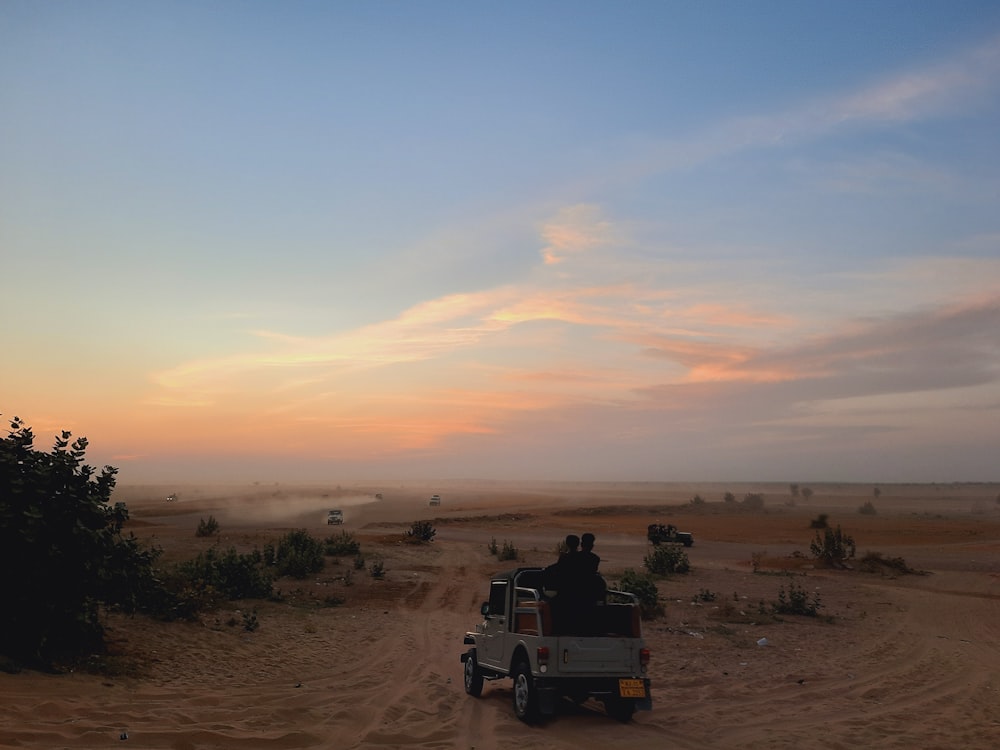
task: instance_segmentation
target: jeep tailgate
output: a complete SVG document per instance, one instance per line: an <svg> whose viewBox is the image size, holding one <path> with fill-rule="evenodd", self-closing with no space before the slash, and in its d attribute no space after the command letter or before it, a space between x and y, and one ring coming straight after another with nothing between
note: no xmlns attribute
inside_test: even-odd
<svg viewBox="0 0 1000 750"><path fill-rule="evenodd" d="M563 636L558 638L557 669L561 673L631 674L639 669L638 647L640 643L638 639L613 637L581 637Z"/></svg>

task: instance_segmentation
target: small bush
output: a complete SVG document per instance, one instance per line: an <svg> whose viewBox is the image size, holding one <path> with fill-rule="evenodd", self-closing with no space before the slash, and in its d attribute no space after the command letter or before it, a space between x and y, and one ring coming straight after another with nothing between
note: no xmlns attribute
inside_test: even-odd
<svg viewBox="0 0 1000 750"><path fill-rule="evenodd" d="M430 521L426 520L422 520L413 522L410 530L406 532L408 537L420 541L427 542L431 542L436 534L436 530Z"/></svg>
<svg viewBox="0 0 1000 750"><path fill-rule="evenodd" d="M354 559L354 570L363 570L366 565L366 561L364 557L359 554Z"/></svg>
<svg viewBox="0 0 1000 750"><path fill-rule="evenodd" d="M660 601L659 594L656 582L649 574L640 573L630 568L625 570L623 576L613 587L617 590L627 592L636 596L639 602L642 619L653 619L663 615L664 609Z"/></svg>
<svg viewBox="0 0 1000 750"><path fill-rule="evenodd" d="M681 544L664 544L653 548L652 552L644 556L644 564L648 571L655 574L664 575L675 573L683 574L690 572L690 562Z"/></svg>
<svg viewBox="0 0 1000 750"><path fill-rule="evenodd" d="M874 515L877 513L876 509L874 505L871 501L866 501L863 505L859 507L858 512L865 515Z"/></svg>
<svg viewBox="0 0 1000 750"><path fill-rule="evenodd" d="M233 546L221 554L214 547L198 554L194 559L177 565L168 587L180 598L178 615L189 616L200 609L212 607L215 592L228 599L266 598L271 595L273 582L271 575L265 568L262 556L258 550L240 555Z"/></svg>
<svg viewBox="0 0 1000 750"><path fill-rule="evenodd" d="M501 561L517 560L519 557L519 552L512 542L505 540L503 542L502 547L497 545L495 538L492 538L488 547L489 551Z"/></svg>
<svg viewBox="0 0 1000 750"><path fill-rule="evenodd" d="M810 595L800 586L796 586L795 581L789 581L787 593L784 587L779 588L777 601L772 608L775 614L787 614L811 616L816 616L822 606L819 595L815 593Z"/></svg>
<svg viewBox="0 0 1000 750"><path fill-rule="evenodd" d="M835 530L826 528L822 535L817 530L815 538L810 547L812 555L823 565L827 567L842 568L847 566L847 560L854 557L856 548L853 538L842 531L839 524Z"/></svg>
<svg viewBox="0 0 1000 750"><path fill-rule="evenodd" d="M718 596L715 593L707 589L701 588L698 593L692 597L692 601L697 602L714 602Z"/></svg>
<svg viewBox="0 0 1000 750"><path fill-rule="evenodd" d="M304 530L295 530L288 533L280 539L275 554L275 564L278 569L279 575L286 575L299 579L303 579L322 570L324 566L324 545L315 539Z"/></svg>
<svg viewBox="0 0 1000 750"><path fill-rule="evenodd" d="M764 497L761 493L746 493L742 502L742 506L750 510L759 510L763 509L765 504Z"/></svg>
<svg viewBox="0 0 1000 750"><path fill-rule="evenodd" d="M338 556L357 555L360 551L360 543L355 539L351 533L343 531L338 535L333 535L324 540L324 551L327 556Z"/></svg>
<svg viewBox="0 0 1000 750"><path fill-rule="evenodd" d="M210 537L220 532L220 526L214 516L210 515L207 520L203 519L200 519L196 532L196 537Z"/></svg>
<svg viewBox="0 0 1000 750"><path fill-rule="evenodd" d="M243 629L247 632L253 632L257 630L259 626L256 608L252 612L243 612L242 618L243 620Z"/></svg>
<svg viewBox="0 0 1000 750"><path fill-rule="evenodd" d="M370 572L372 578L377 579L383 578L385 574L384 564L381 559L376 559L371 563Z"/></svg>
<svg viewBox="0 0 1000 750"><path fill-rule="evenodd" d="M736 503L736 496L731 492L726 492L723 497L724 502L728 504L729 503Z"/></svg>
<svg viewBox="0 0 1000 750"><path fill-rule="evenodd" d="M690 504L698 506L705 504L705 500L698 493L690 500Z"/></svg>

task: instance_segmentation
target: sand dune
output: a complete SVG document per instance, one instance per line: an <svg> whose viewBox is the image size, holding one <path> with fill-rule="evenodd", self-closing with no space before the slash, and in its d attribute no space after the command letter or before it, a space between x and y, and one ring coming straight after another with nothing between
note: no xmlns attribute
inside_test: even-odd
<svg viewBox="0 0 1000 750"><path fill-rule="evenodd" d="M1000 731L1000 528L995 486L970 485L885 488L876 517L857 514L872 488L848 485L818 489L812 500L789 507L787 484L763 487L768 503L765 513L743 514L718 502L726 487L705 485L510 485L457 483L440 487L442 508L428 509L429 486L183 488L170 504L163 488L122 488L136 534L162 545L168 558L182 559L217 542L193 536L198 519L213 513L223 526L220 543L248 549L295 527L326 536L325 508L341 506L365 553L385 560L385 580L358 575L348 587L342 578L350 563L333 564L311 581L279 581L287 602L236 602L193 623L163 623L114 615L107 620L114 653L139 673L120 675L0 673L0 746L33 748L128 747L157 748L634 748L995 748ZM689 554L694 572L661 583L668 614L644 625L652 662L654 708L624 726L605 716L599 705L566 706L540 726L525 726L512 715L510 681L490 682L479 700L464 695L461 673L462 634L476 622L488 574L505 566L486 552L490 538L513 540L527 564L548 564L557 541L568 531L594 530L606 576L641 566L646 549L644 527L653 520L672 520L697 535ZM809 551L809 519L822 511L853 534L860 549L900 557L930 575L891 577L854 571L821 571L790 554ZM761 616L758 603L772 600L783 583L782 567L796 568L798 584L822 598L821 618ZM417 518L434 518L438 534L430 545L402 544L398 536ZM255 609L261 627L248 633L239 624L246 608ZM710 501L706 507L670 508L697 493ZM347 600L341 607L319 606L332 593ZM754 553L763 564L756 574L749 563Z"/></svg>

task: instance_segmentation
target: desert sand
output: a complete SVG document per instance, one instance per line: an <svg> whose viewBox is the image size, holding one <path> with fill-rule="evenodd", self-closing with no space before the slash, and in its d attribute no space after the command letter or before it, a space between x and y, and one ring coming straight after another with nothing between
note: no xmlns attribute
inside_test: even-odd
<svg viewBox="0 0 1000 750"><path fill-rule="evenodd" d="M0 673L0 748L128 747L147 748L547 748L992 748L1000 746L1000 514L997 485L883 485L877 500L870 485L812 485L814 496L793 502L787 485L498 483L449 483L119 487L114 499L127 501L132 516L126 529L164 549L164 561L186 559L214 544L246 551L301 527L322 538L341 529L325 525L326 509L340 507L367 560L382 558L386 573L381 581L353 568L350 559L333 562L311 580L279 580L284 602L233 602L192 622L167 623L109 613L106 621L111 649L105 673ZM463 693L460 657L463 633L476 624L490 573L514 566L490 555L488 542L509 540L518 548L522 564L548 565L565 533L595 532L602 571L611 581L626 568L642 569L648 522L672 522L697 538L688 552L693 571L659 583L667 614L644 624L644 637L652 652L653 709L622 725L606 716L599 704L566 705L538 726L527 726L513 717L510 680L489 683L478 700ZM810 520L822 512L855 538L859 557L871 551L898 558L927 575L816 569L809 554ZM760 614L760 601L774 602L788 575L823 603L819 617ZM763 492L766 509L752 513L722 502L723 493ZM405 531L417 519L434 519L437 536L427 545L405 543ZM219 538L196 538L197 521L212 514L222 526ZM255 611L259 627L251 632L242 627L244 614ZM858 514L867 499L876 503L877 515ZM432 493L442 494L442 507L427 507ZM695 506L689 502L696 493L708 502Z"/></svg>

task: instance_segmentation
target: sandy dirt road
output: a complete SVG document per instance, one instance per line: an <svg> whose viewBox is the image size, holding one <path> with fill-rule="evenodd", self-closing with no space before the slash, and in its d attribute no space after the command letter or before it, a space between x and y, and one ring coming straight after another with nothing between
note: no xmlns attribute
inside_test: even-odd
<svg viewBox="0 0 1000 750"><path fill-rule="evenodd" d="M489 517L440 525L433 544L402 544L389 511L348 526L368 552L386 560L386 580L345 582L346 560L308 582L280 582L298 603L236 602L191 624L112 616L108 621L112 643L146 668L143 675L0 673L0 748L130 747L193 750L228 748L566 748L843 748L995 748L1000 727L1000 524L991 519L941 518L929 533L909 516L857 527L888 554L905 553L908 562L931 575L894 577L804 569L792 580L777 570L752 571L748 563L754 550L780 557L797 545L795 517L684 519L699 525L699 543L690 550L693 572L660 582L667 615L644 626L652 653L653 708L625 726L607 717L599 705L562 705L556 715L537 726L525 726L512 715L510 680L488 682L479 700L464 694L460 659L463 633L477 622L489 574L506 566L485 552L488 540L515 539L526 564L550 563L555 542L568 531L598 528L602 567L608 575L641 565L646 546L636 532L646 520L625 515L566 516L561 503L548 513L536 504L530 517ZM198 507L147 515L141 531L186 554L204 543L190 533ZM764 616L758 608L791 580L823 598L822 618ZM227 521L236 529L220 543L248 546L281 532L235 514ZM306 606L332 592L348 599L342 607ZM252 607L261 627L246 633L238 624Z"/></svg>

